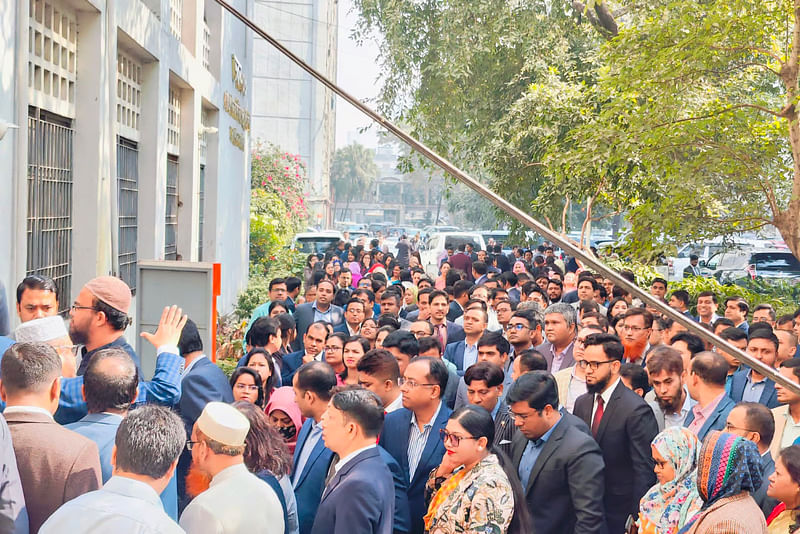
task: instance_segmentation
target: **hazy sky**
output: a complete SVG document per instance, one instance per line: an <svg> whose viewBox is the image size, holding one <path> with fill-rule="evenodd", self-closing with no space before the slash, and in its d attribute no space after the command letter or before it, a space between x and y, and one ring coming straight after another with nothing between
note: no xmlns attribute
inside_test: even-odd
<svg viewBox="0 0 800 534"><path fill-rule="evenodd" d="M350 35L356 24L357 16L352 10L352 0L339 0L339 6L337 83L347 92L372 106L369 101L377 97L380 85L378 78L379 71L377 63L378 45L374 42L366 42L359 47ZM357 136L357 129L369 125L372 121L342 99L337 97L336 136L336 148L347 145L356 135L360 143L370 147L376 146L375 126L364 134Z"/></svg>

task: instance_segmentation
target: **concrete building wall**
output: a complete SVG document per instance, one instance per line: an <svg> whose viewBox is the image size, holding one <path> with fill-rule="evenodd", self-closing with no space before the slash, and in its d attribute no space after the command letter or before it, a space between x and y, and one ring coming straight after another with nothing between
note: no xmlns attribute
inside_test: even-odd
<svg viewBox="0 0 800 534"><path fill-rule="evenodd" d="M299 155L308 166L310 223L326 227L332 224L330 209L330 166L335 148L335 97L331 92L274 49L262 39L254 35L253 50L254 65L253 70L253 137L279 146L285 150ZM338 3L334 0L255 0L254 20L271 35L304 60L332 80L336 79Z"/></svg>
<svg viewBox="0 0 800 534"><path fill-rule="evenodd" d="M9 0L0 4L0 119L19 124L0 141L0 186L9 193L0 197L0 248L10 260L0 263L0 277L13 304L13 288L32 268L30 246L38 232L28 232L31 196L28 184L36 137L28 129L30 111L50 112L66 120L72 137L72 146L57 148L68 154L72 177L71 194L45 201L38 209L49 209L48 202L71 203L71 237L68 256L69 294L61 295L62 308L67 307L85 282L99 274L119 274L125 263L120 254L120 194L118 146L121 137L135 147L133 159L138 169L138 208L130 214L136 229L135 252L139 260L165 259L166 219L174 217L175 255L187 261L198 261L202 249L203 260L222 263L220 311L231 311L238 293L246 286L248 270L250 100L252 93L252 41L247 30L211 0ZM172 212L168 206L168 154L178 158ZM232 0L233 7L252 15L252 0ZM205 176L203 192L200 188L201 167ZM202 240L200 212L204 214ZM48 191L34 193L47 198Z"/></svg>

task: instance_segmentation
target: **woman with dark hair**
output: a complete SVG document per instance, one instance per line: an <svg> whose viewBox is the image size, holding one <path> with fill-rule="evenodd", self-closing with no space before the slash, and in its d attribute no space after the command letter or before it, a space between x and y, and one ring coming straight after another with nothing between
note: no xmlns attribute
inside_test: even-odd
<svg viewBox="0 0 800 534"><path fill-rule="evenodd" d="M800 532L800 446L793 445L781 450L778 457L775 461L775 470L769 478L769 485L767 491L768 496L780 501L767 520L769 534L790 534Z"/></svg>
<svg viewBox="0 0 800 534"><path fill-rule="evenodd" d="M360 360L370 349L371 345L368 339L362 336L352 336L345 341L342 354L342 360L345 370L341 375L341 379L344 384L358 385L358 376L357 365Z"/></svg>
<svg viewBox="0 0 800 534"><path fill-rule="evenodd" d="M401 282L400 277L402 271L402 267L398 261L392 261L392 263L388 264L387 269L390 275L390 279L389 280L390 284L397 284Z"/></svg>
<svg viewBox="0 0 800 534"><path fill-rule="evenodd" d="M303 273L304 277L305 287L309 287L311 285L312 277L315 267L319 260L318 256L312 253L307 256L306 262Z"/></svg>
<svg viewBox="0 0 800 534"><path fill-rule="evenodd" d="M628 309L628 303L623 298L620 297L612 299L607 308L608 312L608 316L609 320L625 313Z"/></svg>
<svg viewBox="0 0 800 534"><path fill-rule="evenodd" d="M363 321L361 325L360 334L368 340L370 344L371 349L375 348L375 342L377 334L378 327L377 322L374 318L368 318Z"/></svg>
<svg viewBox="0 0 800 534"><path fill-rule="evenodd" d="M299 524L297 514L297 506L291 481L289 477L291 470L292 459L285 444L274 427L270 425L264 412L253 405L245 402L237 402L232 404L249 420L250 426L245 442L244 463L248 470L270 485L278 497L283 508L284 518L284 533L299 533Z"/></svg>
<svg viewBox="0 0 800 534"><path fill-rule="evenodd" d="M274 301L269 304L268 309L268 316L273 318L280 314L288 313L288 309L286 305L283 301Z"/></svg>
<svg viewBox="0 0 800 534"><path fill-rule="evenodd" d="M767 529L763 514L750 493L760 488L762 479L761 470L761 458L755 443L747 439L728 433L712 431L706 437L700 450L697 469L696 484L699 495L703 502L699 512L687 522L679 532L693 534L718 533L767 534Z"/></svg>
<svg viewBox="0 0 800 534"><path fill-rule="evenodd" d="M324 278L334 282L334 285L336 282L336 276L337 272L336 265L337 261L340 264L339 260L334 259L326 262L324 269Z"/></svg>
<svg viewBox="0 0 800 534"><path fill-rule="evenodd" d="M271 355L265 350L260 348L256 348L249 351L243 360L243 367L251 368L260 374L261 380L263 387L263 398L259 406L263 407L269 400L271 394L276 385L276 372L275 355Z"/></svg>
<svg viewBox="0 0 800 534"><path fill-rule="evenodd" d="M439 467L431 471L425 490L428 511L424 518L426 532L433 534L449 534L472 532L527 534L532 530L522 488L512 462L502 453L493 449L495 426L491 414L482 407L475 405L467 405L453 412L441 436L447 451Z"/></svg>
<svg viewBox="0 0 800 534"><path fill-rule="evenodd" d="M434 285L435 289L439 290L443 290L447 285L447 276L450 271L452 267L449 261L443 261L440 267L440 275L436 279Z"/></svg>
<svg viewBox="0 0 800 534"><path fill-rule="evenodd" d="M324 355L326 363L329 364L337 375L337 381L341 381L340 375L346 372L346 369L343 360L343 351L344 345L348 337L345 333L340 332L336 332L329 335L326 341L324 349L325 349Z"/></svg>
<svg viewBox="0 0 800 534"><path fill-rule="evenodd" d="M264 405L262 381L260 374L254 369L246 367L240 367L235 369L230 378L230 384L232 389L234 401L245 401L261 407Z"/></svg>
<svg viewBox="0 0 800 534"><path fill-rule="evenodd" d="M372 256L370 252L365 252L359 260L359 263L361 270L362 277L367 274L370 270L372 265Z"/></svg>

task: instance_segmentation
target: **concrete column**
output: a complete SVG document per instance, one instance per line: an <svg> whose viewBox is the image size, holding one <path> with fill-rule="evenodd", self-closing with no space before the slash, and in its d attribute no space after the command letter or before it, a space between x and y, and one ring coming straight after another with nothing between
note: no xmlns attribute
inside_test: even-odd
<svg viewBox="0 0 800 534"><path fill-rule="evenodd" d="M199 96L193 89L181 89L180 94L181 105L180 124L181 128L178 185L178 200L177 251L182 257L184 261L197 261L198 221L198 213L199 205L197 192L199 187L199 142L198 133L201 122L201 105Z"/></svg>
<svg viewBox="0 0 800 534"><path fill-rule="evenodd" d="M140 123L141 141L139 148L139 170L138 235L137 241L138 259L143 260L163 259L164 255L166 191L166 168L167 106L169 95L169 69L164 62L154 62L143 65L142 109Z"/></svg>

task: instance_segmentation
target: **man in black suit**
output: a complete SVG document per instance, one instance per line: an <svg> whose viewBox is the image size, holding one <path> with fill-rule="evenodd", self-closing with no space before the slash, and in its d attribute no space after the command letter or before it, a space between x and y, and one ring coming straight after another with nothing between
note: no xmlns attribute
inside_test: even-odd
<svg viewBox="0 0 800 534"><path fill-rule="evenodd" d="M333 473L324 490L311 532L313 534L348 534L355 531L367 534L391 534L393 530L394 500L394 488L392 475L375 444L383 426L384 412L382 401L373 392L357 387L344 387L335 393L321 419L322 436L326 446L339 456L333 467Z"/></svg>
<svg viewBox="0 0 800 534"><path fill-rule="evenodd" d="M473 286L472 282L465 280L458 280L453 286L453 299L449 304L449 308L447 314L447 321L455 321L458 317L462 316L466 305L469 299L469 291Z"/></svg>
<svg viewBox="0 0 800 534"><path fill-rule="evenodd" d="M605 464L605 510L609 533L623 533L628 515L637 516L641 497L655 483L654 464L651 454L651 442L658 432L658 426L652 409L642 398L624 385L619 377L624 350L618 336L597 333L586 337L583 359L578 364L585 368L587 393L576 399L573 413L587 423L602 451Z"/></svg>
<svg viewBox="0 0 800 534"><path fill-rule="evenodd" d="M345 306L344 311L344 321L334 328L334 332L339 332L351 336L360 334L360 328L365 318L365 305L359 298L351 297Z"/></svg>
<svg viewBox="0 0 800 534"><path fill-rule="evenodd" d="M512 458L525 489L526 502L533 517L534 531L538 534L603 534L607 533L604 515L604 464L602 452L595 441L583 429L583 421L573 422L573 416L559 412L557 387L554 377L545 371L532 371L523 375L511 386L507 398L517 429L512 445Z"/></svg>

